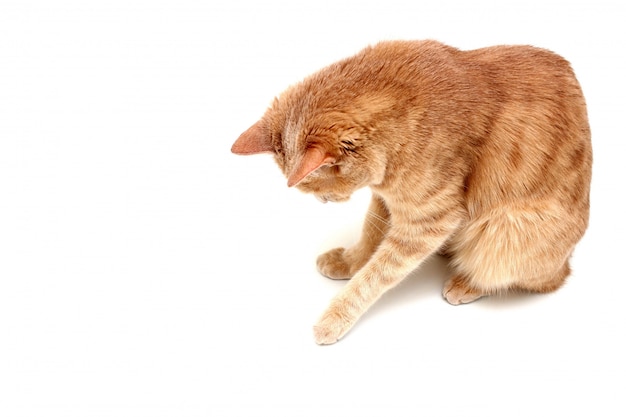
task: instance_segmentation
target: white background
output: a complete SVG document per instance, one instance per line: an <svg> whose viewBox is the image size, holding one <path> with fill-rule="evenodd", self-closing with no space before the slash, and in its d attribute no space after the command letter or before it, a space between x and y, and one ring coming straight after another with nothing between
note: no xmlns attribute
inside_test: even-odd
<svg viewBox="0 0 626 417"><path fill-rule="evenodd" d="M467 1L221 1L0 1L0 415L5 416L451 416L562 416L569 415L624 416L626 285L623 265L625 157L624 131L625 15L617 1ZM464 49L504 43L532 44L556 50L572 62L587 97L595 151L591 226L572 259L574 273L564 288L554 294L485 299L473 304L452 308L439 295L448 273L444 262L436 257L381 299L339 344L321 348L313 342L312 325L344 282L329 281L316 273L314 261L319 252L356 241L369 196L365 189L344 205L324 205L289 188L269 156L237 157L228 152L237 136L260 117L274 96L309 73L379 40L433 38Z"/></svg>

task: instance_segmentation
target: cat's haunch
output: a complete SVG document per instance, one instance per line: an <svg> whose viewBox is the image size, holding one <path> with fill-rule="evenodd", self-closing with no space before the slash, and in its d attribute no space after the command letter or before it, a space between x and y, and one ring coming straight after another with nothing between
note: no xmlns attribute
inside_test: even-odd
<svg viewBox="0 0 626 417"><path fill-rule="evenodd" d="M316 262L321 273L331 279L351 279L330 304L314 328L315 341L321 345L337 342L384 292L393 287L433 253L445 252L454 273L444 286L443 295L448 302L455 305L511 290L550 292L560 287L569 274L569 256L587 228L592 156L589 127L583 93L568 62L552 52L528 46L497 46L464 52L434 41L390 41L369 47L354 56L332 64L283 92L261 119L239 137L231 149L236 154L272 153L288 180L288 185L316 195L321 201L344 201L357 189L368 186L373 194L359 243L349 249L338 248L321 255Z"/></svg>

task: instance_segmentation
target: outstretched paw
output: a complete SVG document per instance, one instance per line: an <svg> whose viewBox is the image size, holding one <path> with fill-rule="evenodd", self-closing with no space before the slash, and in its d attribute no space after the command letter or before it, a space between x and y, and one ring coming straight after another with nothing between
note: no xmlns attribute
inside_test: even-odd
<svg viewBox="0 0 626 417"><path fill-rule="evenodd" d="M321 255L317 258L317 267L320 273L325 276L332 279L348 279L352 277L351 266L346 261L344 257L345 252L345 248L335 248Z"/></svg>
<svg viewBox="0 0 626 417"><path fill-rule="evenodd" d="M482 292L474 288L469 286L463 278L458 276L454 276L447 281L444 285L443 291L443 295L447 302L453 305L458 305L472 302L486 295Z"/></svg>
<svg viewBox="0 0 626 417"><path fill-rule="evenodd" d="M326 311L322 317L314 327L314 335L316 343L320 345L327 345L336 343L339 339L345 335L354 323L344 317L335 310L336 308L331 307Z"/></svg>

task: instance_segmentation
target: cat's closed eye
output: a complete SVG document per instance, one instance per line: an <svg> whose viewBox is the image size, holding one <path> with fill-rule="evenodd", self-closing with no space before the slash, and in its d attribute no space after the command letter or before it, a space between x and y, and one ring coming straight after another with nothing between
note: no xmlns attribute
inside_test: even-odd
<svg viewBox="0 0 626 417"><path fill-rule="evenodd" d="M356 152L356 145L354 140L350 139L345 139L341 140L341 151L346 155L351 154L355 154Z"/></svg>

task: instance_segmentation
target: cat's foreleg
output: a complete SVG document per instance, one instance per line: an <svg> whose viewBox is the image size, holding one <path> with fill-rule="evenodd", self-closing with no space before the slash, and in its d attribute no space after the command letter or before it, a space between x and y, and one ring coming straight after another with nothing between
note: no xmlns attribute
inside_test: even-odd
<svg viewBox="0 0 626 417"><path fill-rule="evenodd" d="M355 245L347 249L343 248L335 248L319 256L317 260L317 267L321 274L332 279L348 279L353 277L357 271L361 269L369 260L380 244L389 228L390 222L390 217L389 212L383 200L380 196L373 194L372 199L365 220L359 242Z"/></svg>
<svg viewBox="0 0 626 417"><path fill-rule="evenodd" d="M423 262L423 260L438 249L454 231L459 223L458 218L439 219L436 225L430 224L410 222L404 225L394 224L380 244L371 259L355 275L332 301L314 328L315 341L319 344L331 344L337 342L348 331L373 303L387 291L396 285Z"/></svg>

